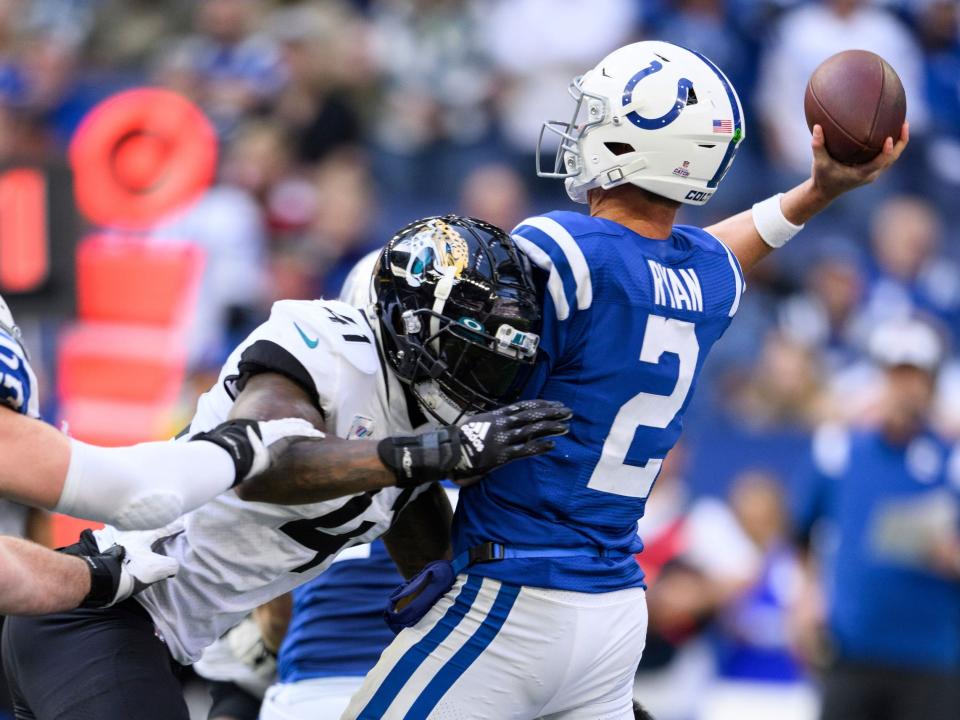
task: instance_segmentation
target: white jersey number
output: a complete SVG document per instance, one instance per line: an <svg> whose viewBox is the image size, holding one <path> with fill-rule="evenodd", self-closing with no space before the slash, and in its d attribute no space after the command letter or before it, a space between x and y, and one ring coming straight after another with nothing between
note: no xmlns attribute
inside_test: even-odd
<svg viewBox="0 0 960 720"><path fill-rule="evenodd" d="M643 392L635 396L620 408L604 443L600 459L593 472L587 486L592 489L628 497L645 498L649 493L663 463L663 458L651 458L642 466L628 465L625 461L638 427L667 428L683 406L691 387L699 354L699 345L695 332L695 325L689 322L655 315L649 315L640 356L640 362L658 364L663 353L675 353L679 358L679 370L676 384L669 396Z"/></svg>

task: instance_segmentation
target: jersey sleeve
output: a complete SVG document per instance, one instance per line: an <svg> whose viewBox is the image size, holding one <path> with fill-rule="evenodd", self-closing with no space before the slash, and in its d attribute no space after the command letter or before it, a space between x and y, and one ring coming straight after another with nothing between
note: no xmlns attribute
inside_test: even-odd
<svg viewBox="0 0 960 720"><path fill-rule="evenodd" d="M708 282L714 287L721 287L725 289L721 294L724 313L731 318L735 315L739 308L742 296L746 289L745 277L739 261L735 255L724 242L704 229L691 226L681 225L674 228L683 232L711 251L718 260L709 264L710 268L717 267L716 271L707 270Z"/></svg>
<svg viewBox="0 0 960 720"><path fill-rule="evenodd" d="M6 405L16 412L34 417L39 417L39 397L36 377L25 351L20 343L7 329L0 325L0 404Z"/></svg>
<svg viewBox="0 0 960 720"><path fill-rule="evenodd" d="M264 373L277 373L291 380L303 389L323 414L325 406L335 398L339 388L342 362L347 362L365 374L374 374L378 367L372 331L359 312L342 303L330 301L281 301L274 304L268 321L255 330L237 350L236 371L224 379L227 392L234 398L241 392L251 377Z"/></svg>
<svg viewBox="0 0 960 720"><path fill-rule="evenodd" d="M590 269L583 251L576 239L560 222L548 216L535 216L525 220L514 229L512 236L519 249L523 252L537 270L543 313L540 349L548 356L554 365L561 361L571 333L575 329L577 312L589 310L593 301L593 290Z"/></svg>

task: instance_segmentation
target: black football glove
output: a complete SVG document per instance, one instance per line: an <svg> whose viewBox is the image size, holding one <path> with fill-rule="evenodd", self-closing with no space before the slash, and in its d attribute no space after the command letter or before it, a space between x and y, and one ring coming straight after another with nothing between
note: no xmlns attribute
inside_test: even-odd
<svg viewBox="0 0 960 720"><path fill-rule="evenodd" d="M109 607L130 597L154 583L176 575L179 565L175 559L156 554L148 547L137 547L133 553L126 547L115 544L105 549L101 550L93 533L89 528L81 533L78 543L59 549L59 552L79 557L86 562L91 574L91 589L80 607L95 608Z"/></svg>
<svg viewBox="0 0 960 720"><path fill-rule="evenodd" d="M190 437L190 441L206 441L214 443L228 452L234 464L236 472L234 486L266 470L275 459L269 449L282 440L299 437L312 437L323 438L324 434L313 427L308 421L298 418L286 418L267 421L258 421L243 419L228 420L207 431L198 433Z"/></svg>
<svg viewBox="0 0 960 720"><path fill-rule="evenodd" d="M513 460L537 455L551 450L555 444L551 438L567 433L572 412L560 402L544 400L528 400L469 417L459 424L413 436L397 436L384 439L378 445L379 456L384 465L395 473L398 486L407 487L443 479L464 480L480 477Z"/></svg>

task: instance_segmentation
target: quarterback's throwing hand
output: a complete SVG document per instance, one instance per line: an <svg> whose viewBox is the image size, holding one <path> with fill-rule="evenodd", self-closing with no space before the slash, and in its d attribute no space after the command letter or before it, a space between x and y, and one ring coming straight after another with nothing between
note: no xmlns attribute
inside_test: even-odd
<svg viewBox="0 0 960 720"><path fill-rule="evenodd" d="M848 191L872 182L888 169L899 159L909 142L909 124L904 122L899 138L887 138L879 155L869 162L856 165L846 165L832 158L827 151L822 126L814 125L811 142L813 153L811 180L815 190L823 196L825 200L830 201Z"/></svg>

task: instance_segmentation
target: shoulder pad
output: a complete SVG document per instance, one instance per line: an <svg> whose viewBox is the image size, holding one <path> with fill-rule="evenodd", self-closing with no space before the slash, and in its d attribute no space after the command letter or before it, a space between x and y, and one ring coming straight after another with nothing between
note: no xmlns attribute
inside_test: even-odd
<svg viewBox="0 0 960 720"><path fill-rule="evenodd" d="M290 323L293 331L308 348L314 348L322 342L329 352L340 355L357 369L366 374L375 374L380 367L375 338L370 327L360 311L342 302L329 300L297 301L291 299L275 302L271 311L271 322Z"/></svg>

